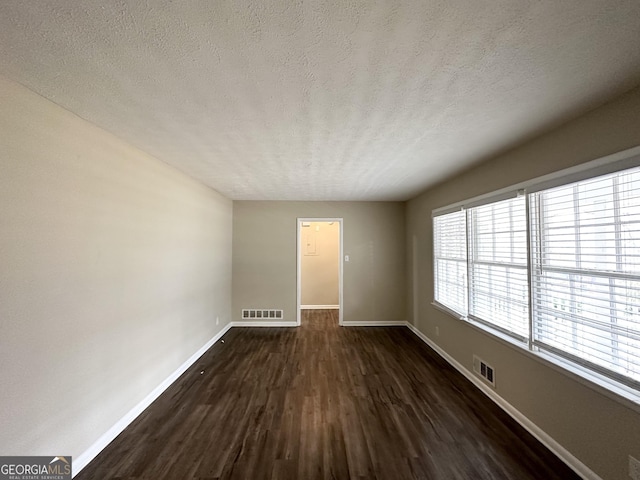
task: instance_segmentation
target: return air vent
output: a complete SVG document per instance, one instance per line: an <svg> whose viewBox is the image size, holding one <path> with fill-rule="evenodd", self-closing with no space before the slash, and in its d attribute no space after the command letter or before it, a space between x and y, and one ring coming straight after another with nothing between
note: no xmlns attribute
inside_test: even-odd
<svg viewBox="0 0 640 480"><path fill-rule="evenodd" d="M242 309L242 319L266 319L281 320L283 317L283 310L279 309Z"/></svg>
<svg viewBox="0 0 640 480"><path fill-rule="evenodd" d="M473 358L473 368L474 372L486 380L490 384L494 387L496 386L495 381L495 373L494 368L490 366L484 361L478 357L474 355Z"/></svg>

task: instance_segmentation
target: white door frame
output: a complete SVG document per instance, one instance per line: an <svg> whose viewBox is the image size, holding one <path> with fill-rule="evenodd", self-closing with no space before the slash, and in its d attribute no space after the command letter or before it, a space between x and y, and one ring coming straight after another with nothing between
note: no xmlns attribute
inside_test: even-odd
<svg viewBox="0 0 640 480"><path fill-rule="evenodd" d="M343 258L343 218L317 218L297 217L297 240L296 244L297 258L297 325L301 325L301 283L302 278L301 265L302 260L301 237L301 226L302 222L337 222L339 225L339 309L339 325L343 325Z"/></svg>

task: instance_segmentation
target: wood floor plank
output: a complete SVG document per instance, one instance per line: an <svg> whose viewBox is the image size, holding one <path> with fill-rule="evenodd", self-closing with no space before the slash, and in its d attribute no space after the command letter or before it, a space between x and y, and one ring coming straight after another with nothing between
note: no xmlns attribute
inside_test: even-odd
<svg viewBox="0 0 640 480"><path fill-rule="evenodd" d="M212 480L245 479L493 479L578 479L575 474L405 327L338 327L336 310L303 311L303 325L298 328L233 328L184 374L75 478L79 480L100 479L189 479Z"/></svg>

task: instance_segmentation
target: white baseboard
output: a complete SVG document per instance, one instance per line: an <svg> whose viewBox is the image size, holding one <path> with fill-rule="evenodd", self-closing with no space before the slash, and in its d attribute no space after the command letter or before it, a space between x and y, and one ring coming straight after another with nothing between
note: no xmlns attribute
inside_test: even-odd
<svg viewBox="0 0 640 480"><path fill-rule="evenodd" d="M304 310L305 309L340 309L340 305L301 305L300 308Z"/></svg>
<svg viewBox="0 0 640 480"><path fill-rule="evenodd" d="M217 334L190 357L172 373L159 385L101 436L86 450L73 461L72 470L72 476L74 477L85 467L134 420L175 381L227 332L232 327L232 323L229 323Z"/></svg>
<svg viewBox="0 0 640 480"><path fill-rule="evenodd" d="M500 407L525 429L579 475L586 480L603 480L599 476L539 427L513 406L496 393L496 391L485 384L475 375L428 338L413 325L406 321L406 326L417 336L478 388L495 403Z"/></svg>
<svg viewBox="0 0 640 480"><path fill-rule="evenodd" d="M365 327L388 326L406 326L408 322L404 321L343 321L342 326L348 326L346 327L352 326Z"/></svg>
<svg viewBox="0 0 640 480"><path fill-rule="evenodd" d="M299 325L294 321L267 321L253 320L251 321L235 321L230 323L230 326L235 327L295 327Z"/></svg>

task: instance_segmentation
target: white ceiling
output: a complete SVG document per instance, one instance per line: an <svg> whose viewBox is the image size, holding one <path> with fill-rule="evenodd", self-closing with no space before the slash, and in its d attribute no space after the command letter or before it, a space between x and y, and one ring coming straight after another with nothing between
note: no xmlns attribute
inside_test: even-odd
<svg viewBox="0 0 640 480"><path fill-rule="evenodd" d="M0 73L194 177L232 199L294 200L405 200L447 177L594 107L640 83L640 2L636 0L418 0L403 2L360 0L228 0L224 1L58 0L45 1L1 0L0 5Z"/></svg>

